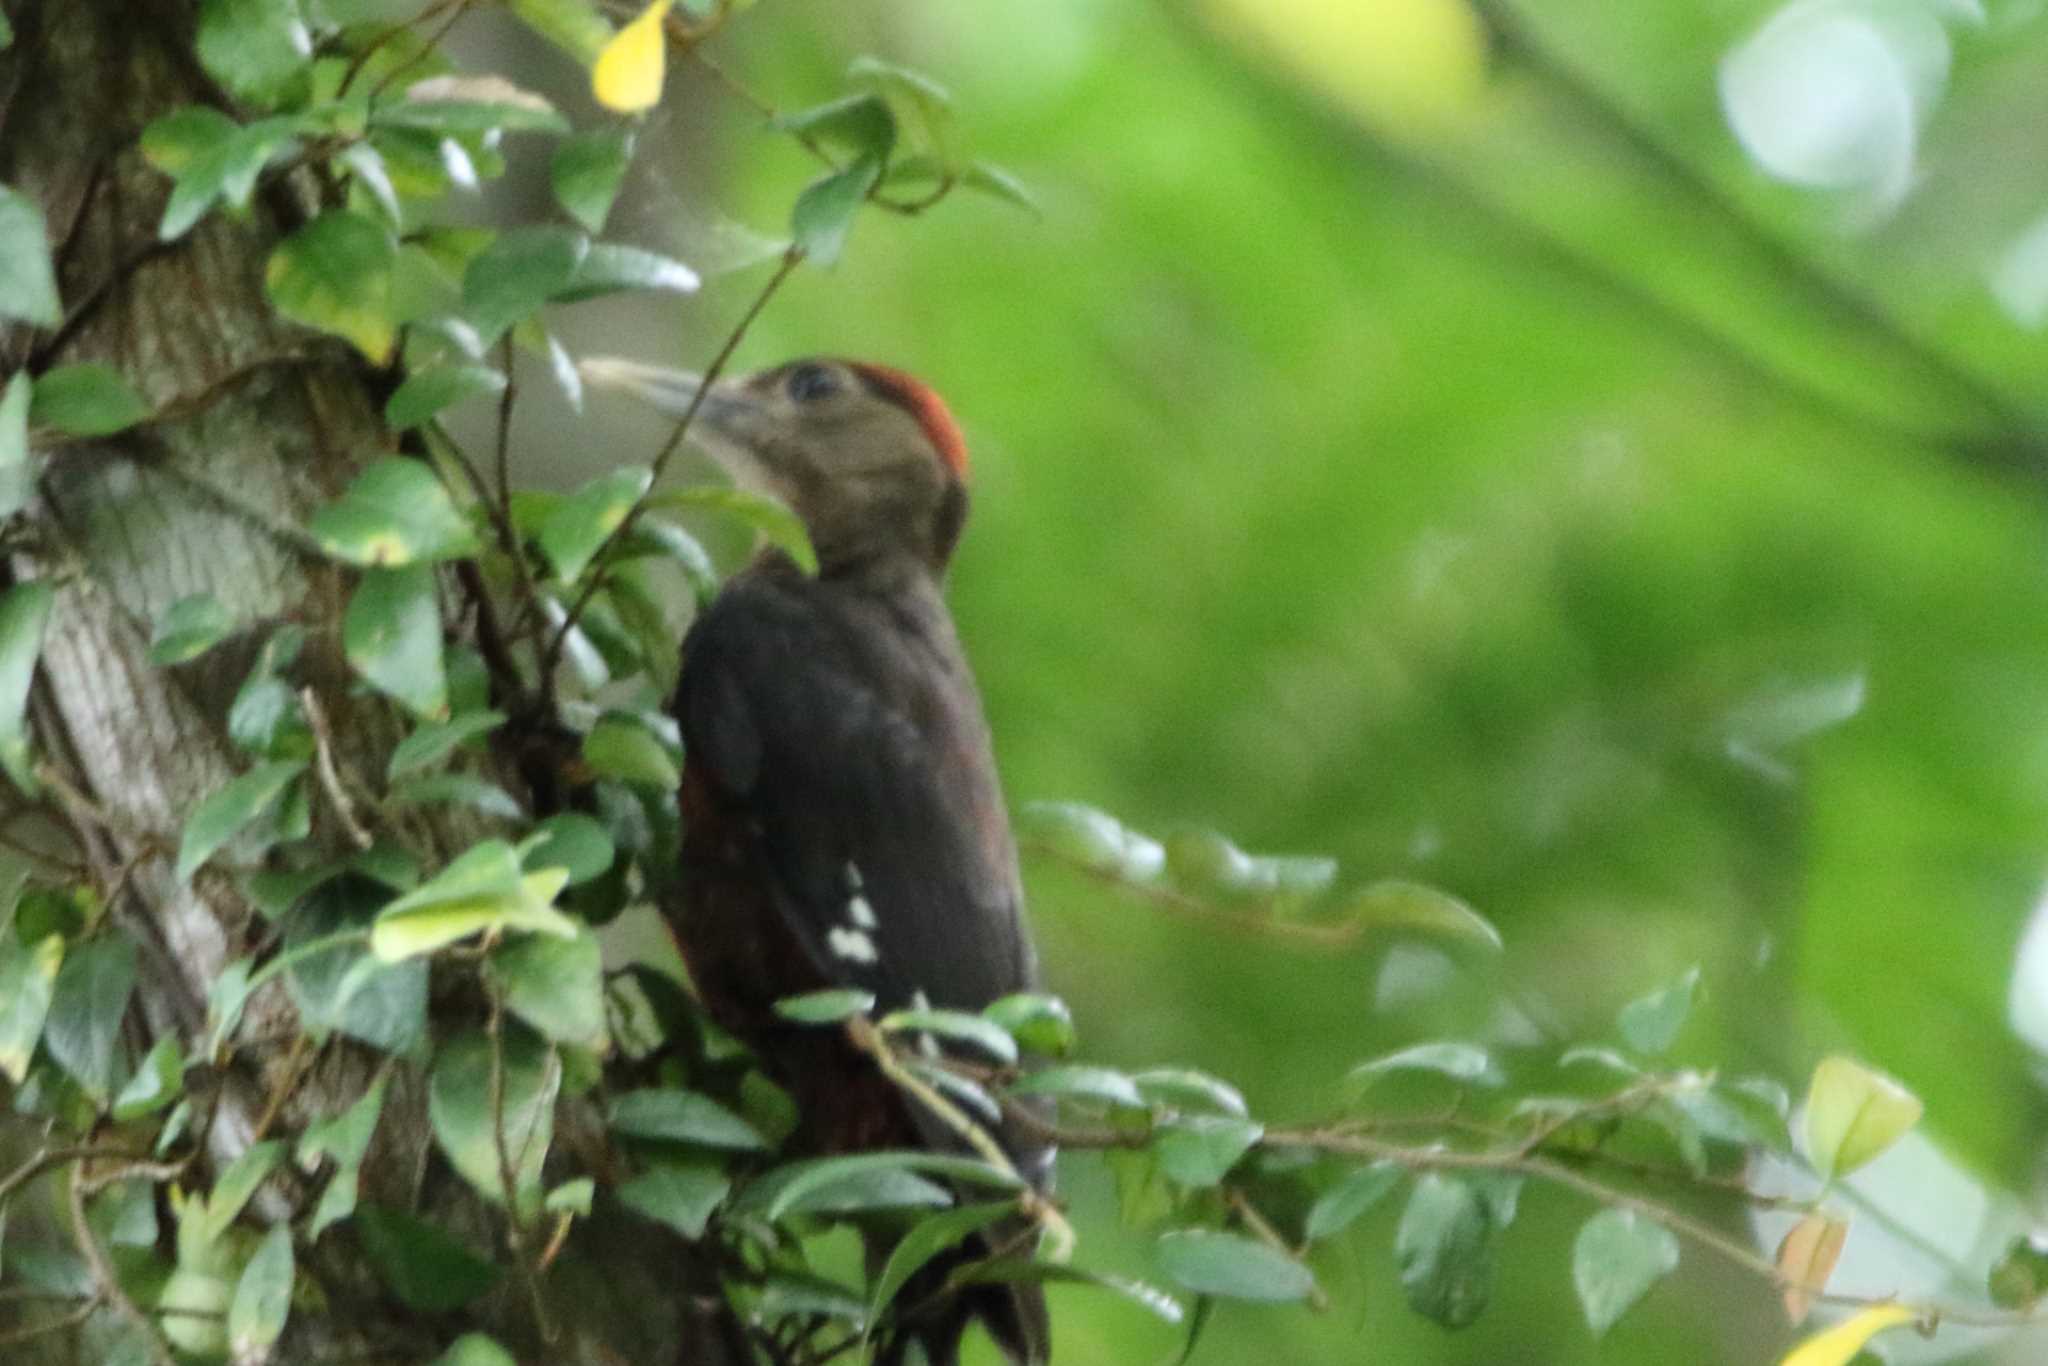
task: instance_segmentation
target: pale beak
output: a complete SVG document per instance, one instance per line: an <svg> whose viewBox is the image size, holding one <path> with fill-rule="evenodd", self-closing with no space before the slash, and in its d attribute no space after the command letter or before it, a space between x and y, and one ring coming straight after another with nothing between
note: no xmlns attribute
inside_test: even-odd
<svg viewBox="0 0 2048 1366"><path fill-rule="evenodd" d="M621 393L644 401L666 415L680 420L704 385L704 378L696 372L651 365L625 358L601 356L581 359L576 367L587 388ZM699 405L692 423L701 423L714 435L737 439L739 422L756 407L744 392L730 382L722 381L712 384Z"/></svg>
<svg viewBox="0 0 2048 1366"><path fill-rule="evenodd" d="M621 393L642 400L672 419L680 420L703 389L687 436L742 486L787 499L787 495L763 460L764 435L773 425L762 399L738 382L721 380L706 386L701 374L615 357L589 357L578 362L579 372L587 387Z"/></svg>

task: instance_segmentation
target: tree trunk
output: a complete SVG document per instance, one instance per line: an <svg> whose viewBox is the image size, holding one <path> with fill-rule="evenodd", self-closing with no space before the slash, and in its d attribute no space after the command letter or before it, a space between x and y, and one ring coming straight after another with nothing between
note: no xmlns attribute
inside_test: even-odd
<svg viewBox="0 0 2048 1366"><path fill-rule="evenodd" d="M223 718L257 646L272 625L293 621L309 632L296 679L318 690L342 774L376 772L399 724L383 703L350 695L337 637L349 572L320 559L294 530L390 440L378 421L379 376L342 344L278 320L264 296L263 269L273 244L311 212L319 187L289 177L264 189L245 218L214 212L172 244L156 241L169 181L142 160L138 136L153 119L184 103L230 108L191 53L199 6L186 0L21 0L11 7L16 42L0 58L0 180L43 205L67 318L54 332L0 328L0 371L93 360L118 368L158 416L114 437L46 448L47 464L11 574L57 585L33 707L35 741L87 864L143 953L138 1000L146 1038L175 1033L192 1053L207 1016L207 991L229 962L259 946L267 930L231 876L205 868L186 886L173 873L182 824L196 803L238 772ZM329 1231L299 1265L319 1280L331 1313L297 1313L275 1360L428 1361L464 1326L485 1327L540 1361L730 1361L722 1308L692 1335L682 1246L640 1229L576 1242L600 1254L592 1264L564 1258L566 1341L538 1346L529 1301L513 1277L463 1324L406 1312L363 1266L346 1223ZM384 1059L345 1040L306 1050L288 994L275 983L255 996L219 1074L204 1155L217 1169L259 1135L286 1136L358 1098ZM421 1070L398 1064L364 1175L363 1199L429 1214L482 1249L503 1246L502 1218L434 1159ZM232 641L169 670L149 662L152 625L171 602L209 592L243 628ZM291 1216L314 1190L287 1163L251 1207L264 1223ZM337 854L350 847L332 803L313 799L316 838ZM443 854L475 837L446 818L411 832ZM436 996L435 1010L473 1009L474 997L449 1003Z"/></svg>

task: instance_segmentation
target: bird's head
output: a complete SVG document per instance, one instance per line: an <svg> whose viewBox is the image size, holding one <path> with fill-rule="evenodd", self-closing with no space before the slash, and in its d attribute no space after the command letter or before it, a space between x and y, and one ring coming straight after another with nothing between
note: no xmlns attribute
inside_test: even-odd
<svg viewBox="0 0 2048 1366"><path fill-rule="evenodd" d="M773 495L790 505L805 523L826 574L911 563L935 573L944 570L967 514L966 448L945 403L928 386L894 369L867 363L829 359L804 359L708 386L693 418L689 434L740 486ZM579 365L587 384L637 396L669 415L680 419L704 383L699 375L612 358L591 358Z"/></svg>

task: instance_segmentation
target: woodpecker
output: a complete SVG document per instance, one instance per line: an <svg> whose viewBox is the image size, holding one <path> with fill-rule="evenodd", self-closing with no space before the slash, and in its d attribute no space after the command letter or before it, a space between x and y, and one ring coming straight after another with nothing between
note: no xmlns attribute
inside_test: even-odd
<svg viewBox="0 0 2048 1366"><path fill-rule="evenodd" d="M677 895L662 908L712 1018L747 1043L798 1101L801 1143L824 1153L901 1146L959 1147L960 1139L902 1094L837 1032L794 1026L771 1009L779 998L828 987L861 987L885 1010L917 1004L971 1010L1038 984L1036 955L1023 915L1017 860L977 689L942 595L943 578L968 514L966 449L958 426L934 390L896 369L854 361L808 358L706 388L696 375L605 358L582 363L591 384L632 393L678 418L696 400L691 436L740 486L777 496L802 519L818 558L814 577L771 547L732 577L687 633L673 708L686 748L680 802L684 831ZM1025 1284L979 1286L949 1300L932 1295L958 1257L922 1276L896 1302L928 1305L876 1359L897 1363L915 1342L933 1366L953 1366L969 1319L979 1318L1016 1366L1039 1366L1049 1359L1049 1326L1041 1291ZM1050 1180L1052 1149L1012 1126L990 1124L1021 1173L1042 1189ZM1013 1252L1028 1230L998 1228L991 1242Z"/></svg>

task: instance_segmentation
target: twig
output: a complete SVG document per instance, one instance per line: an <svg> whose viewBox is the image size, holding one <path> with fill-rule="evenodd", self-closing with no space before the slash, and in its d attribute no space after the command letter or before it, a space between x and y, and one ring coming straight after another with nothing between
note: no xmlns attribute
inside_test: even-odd
<svg viewBox="0 0 2048 1366"><path fill-rule="evenodd" d="M508 1225L508 1239L517 1260L538 1331L544 1342L554 1343L558 1335L543 1297L540 1273L528 1242L526 1217L520 1207L516 1172L505 1130L504 1105L503 1006L497 991L491 991L487 1032L491 1047L489 1095L493 1124L493 1134Z"/></svg>
<svg viewBox="0 0 2048 1366"><path fill-rule="evenodd" d="M351 840L361 851L373 847L374 838L357 817L352 800L345 790L334 759L331 732L315 690L311 685L301 688L299 697L315 739L317 771L330 802Z"/></svg>
<svg viewBox="0 0 2048 1366"><path fill-rule="evenodd" d="M419 13L407 20L392 24L383 30L354 57L345 71L336 91L336 99L346 96L351 86L379 50L392 40L415 25L426 21L458 0L436 0Z"/></svg>
<svg viewBox="0 0 2048 1366"><path fill-rule="evenodd" d="M1063 1263L1071 1257L1077 1236L1061 1210L1018 1172L1008 1153L989 1132L931 1085L901 1065L889 1043L867 1018L858 1016L846 1022L845 1033L856 1048L872 1057L882 1074L960 1136L985 1162L1019 1182L1019 1211L1039 1224L1051 1239L1048 1254L1051 1260Z"/></svg>
<svg viewBox="0 0 2048 1366"><path fill-rule="evenodd" d="M372 103L380 96L400 77L420 64L426 56L439 48L441 41L468 9L473 0L455 0L452 13L431 33L422 40L420 51L411 58L388 71L369 92ZM423 20L427 16L424 12L412 22Z"/></svg>
<svg viewBox="0 0 2048 1366"><path fill-rule="evenodd" d="M1340 925L1319 925L1263 917L1250 913L1227 910L1166 885L1135 882L1065 854L1049 842L1027 839L1019 841L1020 852L1044 855L1096 881L1131 894L1169 912L1198 923L1252 936L1290 939L1332 949L1347 947L1362 938L1370 927L1362 922Z"/></svg>
<svg viewBox="0 0 2048 1366"><path fill-rule="evenodd" d="M0 1333L0 1347L10 1346L29 1341L41 1336L82 1326L101 1306L100 1298L94 1297L86 1299L71 1312L57 1319Z"/></svg>
<svg viewBox="0 0 2048 1366"><path fill-rule="evenodd" d="M591 558L587 580L552 636L542 659L541 686L548 694L568 636L598 590L606 557L633 527L687 433L704 400L729 363L746 334L771 299L806 256L801 248L792 244L784 253L778 266L735 325L706 370L697 389L652 462L648 488L600 544Z"/></svg>
<svg viewBox="0 0 2048 1366"><path fill-rule="evenodd" d="M152 1366L177 1366L175 1357L155 1322L140 1309L121 1285L117 1274L90 1228L85 1204L86 1182L83 1159L72 1167L67 1199L74 1242L90 1268L100 1295L142 1332Z"/></svg>
<svg viewBox="0 0 2048 1366"><path fill-rule="evenodd" d="M1301 1254L1286 1241L1256 1207L1240 1188L1232 1186L1224 1189L1225 1199L1232 1209L1260 1240L1276 1251L1292 1260L1299 1260ZM1307 1301L1318 1313L1329 1308L1328 1296L1319 1285L1313 1284Z"/></svg>

